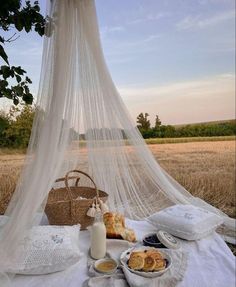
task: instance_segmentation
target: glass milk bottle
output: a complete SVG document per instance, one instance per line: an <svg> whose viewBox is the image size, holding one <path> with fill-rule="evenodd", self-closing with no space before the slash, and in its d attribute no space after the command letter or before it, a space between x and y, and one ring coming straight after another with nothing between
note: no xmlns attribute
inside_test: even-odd
<svg viewBox="0 0 236 287"><path fill-rule="evenodd" d="M91 228L91 243L90 254L92 258L96 259L100 259L105 257L106 253L106 228L103 221L103 217L101 212L99 213L97 213L95 217L95 220Z"/></svg>

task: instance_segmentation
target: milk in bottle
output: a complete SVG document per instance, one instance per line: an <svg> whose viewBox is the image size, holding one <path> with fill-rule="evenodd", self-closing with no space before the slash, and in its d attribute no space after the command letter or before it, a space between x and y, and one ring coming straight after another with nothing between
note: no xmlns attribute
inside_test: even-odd
<svg viewBox="0 0 236 287"><path fill-rule="evenodd" d="M94 223L93 224L91 228L91 244L90 253L92 258L96 259L100 259L105 257L106 253L106 228L103 221L103 217L101 212L100 212L96 214Z"/></svg>

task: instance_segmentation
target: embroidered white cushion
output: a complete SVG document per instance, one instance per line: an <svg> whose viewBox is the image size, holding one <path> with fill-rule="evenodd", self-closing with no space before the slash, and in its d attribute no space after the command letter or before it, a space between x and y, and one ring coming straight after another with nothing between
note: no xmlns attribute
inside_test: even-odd
<svg viewBox="0 0 236 287"><path fill-rule="evenodd" d="M8 268L8 272L19 274L33 275L46 274L64 270L77 262L82 257L79 248L79 239L80 225L68 226L49 226L41 226L33 227L28 236L26 236L19 246L19 251L25 254L14 265Z"/></svg>
<svg viewBox="0 0 236 287"><path fill-rule="evenodd" d="M158 230L164 230L177 237L188 240L197 240L205 237L212 233L218 227L224 222L220 217L215 214L204 209L199 208L192 205L174 205L154 214L146 219L154 225L155 225Z"/></svg>

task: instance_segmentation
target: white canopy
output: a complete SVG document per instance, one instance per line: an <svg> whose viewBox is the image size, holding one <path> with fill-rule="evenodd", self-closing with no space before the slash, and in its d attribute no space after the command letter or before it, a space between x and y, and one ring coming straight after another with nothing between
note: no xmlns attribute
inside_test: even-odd
<svg viewBox="0 0 236 287"><path fill-rule="evenodd" d="M100 41L94 0L54 0L49 2L48 13L50 20L46 32L44 43L40 85L37 100L37 109L35 117L24 169L12 199L6 213L10 217L7 223L0 231L0 270L3 276L9 264L14 264L14 260L20 240L33 225L39 224L41 216L35 216L43 213L48 194L56 178L61 177L69 170L76 168L89 173L94 179L100 189L106 191L109 195L109 206L111 210L116 210L124 213L131 218L143 218L159 210L176 203L193 204L210 210L220 215L224 219L225 227L229 230L233 230L235 222L222 212L203 201L194 197L165 172L159 165L153 156L131 118L111 78L104 59ZM81 140L83 134L85 139Z"/></svg>

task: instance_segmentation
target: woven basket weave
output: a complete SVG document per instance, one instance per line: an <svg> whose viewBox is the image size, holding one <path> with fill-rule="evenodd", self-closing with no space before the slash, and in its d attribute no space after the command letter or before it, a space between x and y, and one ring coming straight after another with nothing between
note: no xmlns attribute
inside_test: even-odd
<svg viewBox="0 0 236 287"><path fill-rule="evenodd" d="M95 201L96 204L100 198L105 203L109 195L105 192L97 189L96 185L92 178L86 173L78 170L72 170L67 173L64 178L60 178L56 180L56 182L65 181L65 187L56 189L52 188L49 194L47 203L45 208L45 212L51 225L70 225L81 224L81 229L85 229L94 222L94 218L87 216L87 211ZM78 185L80 178L79 176L68 176L72 173L79 173L84 175L90 179L94 186L94 188L91 187L79 186ZM71 179L76 179L75 186L70 187L68 181Z"/></svg>

